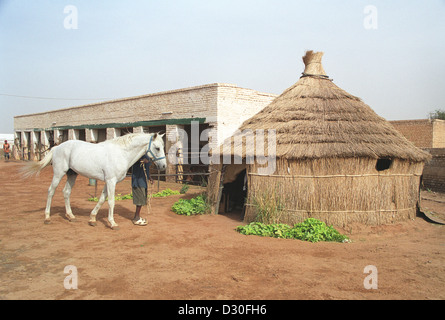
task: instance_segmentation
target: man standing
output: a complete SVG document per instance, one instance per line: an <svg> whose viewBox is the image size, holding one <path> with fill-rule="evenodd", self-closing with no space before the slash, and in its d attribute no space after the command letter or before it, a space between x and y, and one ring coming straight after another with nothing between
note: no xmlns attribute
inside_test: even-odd
<svg viewBox="0 0 445 320"><path fill-rule="evenodd" d="M149 177L149 167L151 160L146 154L132 166L132 185L133 203L136 207L135 215L132 221L134 225L141 226L147 226L147 221L140 217L140 213L142 206L147 205L147 181L146 176L153 184L153 180ZM145 165L148 164L148 166Z"/></svg>
<svg viewBox="0 0 445 320"><path fill-rule="evenodd" d="M5 161L10 159L10 146L7 140L5 140L3 146L4 153L5 159Z"/></svg>

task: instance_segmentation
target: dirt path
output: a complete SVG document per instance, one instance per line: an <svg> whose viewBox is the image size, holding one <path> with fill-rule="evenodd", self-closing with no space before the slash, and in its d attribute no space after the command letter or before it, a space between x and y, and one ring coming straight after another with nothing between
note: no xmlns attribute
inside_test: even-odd
<svg viewBox="0 0 445 320"><path fill-rule="evenodd" d="M24 181L19 178L18 172L21 162L1 163L0 171L0 299L445 299L445 226L430 223L419 217L414 220L389 226L371 227L355 225L342 232L348 232L353 242L348 244L332 243L314 243L240 235L233 230L242 223L237 217L220 215L188 217L179 216L170 211L171 205L183 195L154 199L148 227L136 227L131 224L134 208L131 200L117 201L115 218L120 227L120 231L112 231L107 226L107 204L99 211L97 228L88 226L89 214L95 204L86 199L94 193L94 187L88 185L88 179L79 176L73 192L71 204L78 221L71 223L64 218L63 184L57 189L52 208L52 224L43 225L47 189L52 177L52 169L48 168L37 178ZM362 272L368 264L378 268L378 290L365 290L363 283L366 275ZM78 290L64 289L64 268L69 265L76 266L78 273ZM118 184L118 193L130 193L129 180ZM445 212L445 203L434 202L436 212ZM186 196L193 195L193 189ZM161 189L167 186L162 182ZM180 186L173 185L178 191Z"/></svg>

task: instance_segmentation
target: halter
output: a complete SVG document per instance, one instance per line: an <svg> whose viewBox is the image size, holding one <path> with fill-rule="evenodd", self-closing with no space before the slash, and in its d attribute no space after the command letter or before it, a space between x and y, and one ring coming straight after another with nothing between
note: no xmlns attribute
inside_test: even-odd
<svg viewBox="0 0 445 320"><path fill-rule="evenodd" d="M165 156L163 157L157 158L153 152L152 153L151 148L153 137L154 136L151 136L148 149L147 153L150 153L153 158L151 160L154 162L167 158Z"/></svg>

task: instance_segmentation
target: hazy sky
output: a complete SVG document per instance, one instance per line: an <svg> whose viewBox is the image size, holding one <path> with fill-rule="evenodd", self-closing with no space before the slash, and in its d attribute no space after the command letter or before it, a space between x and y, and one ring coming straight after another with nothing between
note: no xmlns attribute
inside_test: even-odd
<svg viewBox="0 0 445 320"><path fill-rule="evenodd" d="M445 107L445 0L368 0L322 0L308 1L286 0L162 0L129 0L125 1L97 0L0 0L0 133L13 133L13 116L91 103L96 101L127 97L211 83L232 83L242 87L279 94L298 80L304 68L301 58L308 49L325 52L323 63L325 71L339 87L361 98L381 116L389 120L426 118L430 111ZM74 22L72 12L64 13L64 8L70 4L77 8L77 29L66 29L66 22ZM364 9L369 5L374 6L372 12ZM7 95L27 96L32 98L11 97ZM36 97L61 99L37 99Z"/></svg>

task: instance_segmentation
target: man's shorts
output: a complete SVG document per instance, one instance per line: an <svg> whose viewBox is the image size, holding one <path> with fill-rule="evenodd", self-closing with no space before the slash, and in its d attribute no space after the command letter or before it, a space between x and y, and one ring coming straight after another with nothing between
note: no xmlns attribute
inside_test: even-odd
<svg viewBox="0 0 445 320"><path fill-rule="evenodd" d="M147 203L147 188L139 187L132 187L133 200L133 204L137 206L145 206Z"/></svg>

